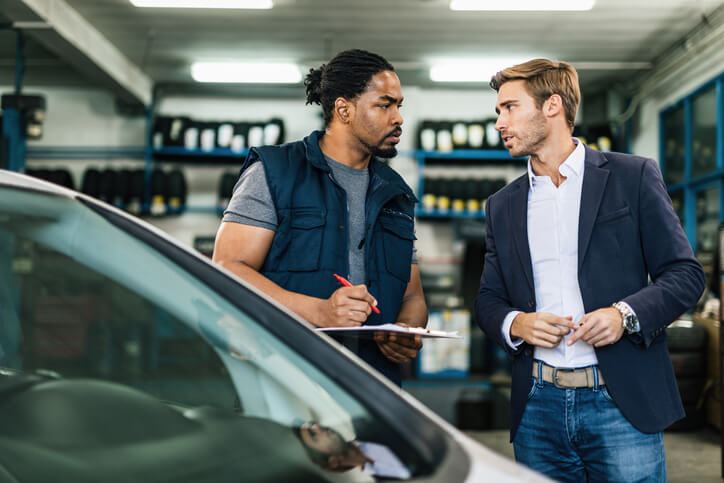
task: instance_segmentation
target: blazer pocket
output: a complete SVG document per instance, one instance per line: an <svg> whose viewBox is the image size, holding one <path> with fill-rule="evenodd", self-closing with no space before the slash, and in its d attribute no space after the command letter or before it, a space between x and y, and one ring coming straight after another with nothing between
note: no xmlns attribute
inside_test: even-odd
<svg viewBox="0 0 724 483"><path fill-rule="evenodd" d="M631 209L627 205L622 208L615 210L611 212L599 215L595 223L599 224L611 222L630 215Z"/></svg>

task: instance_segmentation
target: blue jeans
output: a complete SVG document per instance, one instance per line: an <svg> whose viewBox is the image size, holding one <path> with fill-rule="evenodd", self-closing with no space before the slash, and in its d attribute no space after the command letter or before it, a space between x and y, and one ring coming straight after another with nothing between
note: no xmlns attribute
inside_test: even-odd
<svg viewBox="0 0 724 483"><path fill-rule="evenodd" d="M662 433L646 434L639 431L627 421L613 402L605 386L593 388L562 389L533 378L533 384L523 416L515 437L514 446L516 460L558 481L565 482L666 482L666 467Z"/></svg>

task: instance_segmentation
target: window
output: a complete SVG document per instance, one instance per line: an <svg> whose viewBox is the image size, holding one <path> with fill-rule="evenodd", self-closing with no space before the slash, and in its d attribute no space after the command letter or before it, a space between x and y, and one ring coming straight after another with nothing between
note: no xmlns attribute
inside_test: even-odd
<svg viewBox="0 0 724 483"><path fill-rule="evenodd" d="M684 194L683 190L679 190L671 193L670 194L674 210L676 213L683 227L685 221L684 198Z"/></svg>
<svg viewBox="0 0 724 483"><path fill-rule="evenodd" d="M714 259L716 248L718 227L719 223L719 186L712 186L701 190L696 193L696 245L695 250L697 258L703 266L708 279L712 278L714 270Z"/></svg>
<svg viewBox="0 0 724 483"><path fill-rule="evenodd" d="M724 220L720 211L724 185L724 161L721 147L724 120L720 117L724 109L724 100L722 96L724 85L724 73L661 113L660 146L663 173L676 212L697 256L710 279L714 274L713 254L715 249L716 229L718 223Z"/></svg>
<svg viewBox="0 0 724 483"><path fill-rule="evenodd" d="M159 404L183 411L200 407L213 409L211 421L228 420L227 427L240 429L231 432L227 447L256 448L270 432L277 435L265 451L273 456L278 451L278 464L255 469L248 474L265 475L264 471L280 471L288 459L322 450L310 446L320 435L346 443L368 444L398 463L396 477L408 477L425 466L414 451L364 406L299 353L263 328L251 313L244 312L150 246L133 237L81 203L69 198L0 186L0 366L30 373L56 374L64 380L98 380L116 383L154 397ZM311 457L313 472L330 469ZM355 472L347 473L350 481L361 476L364 458ZM394 447L404 462L388 449ZM348 481L344 476L336 476L334 481Z"/></svg>
<svg viewBox="0 0 724 483"><path fill-rule="evenodd" d="M684 106L682 105L673 109L664 115L663 125L664 141L664 152L663 156L665 169L665 179L667 183L675 183L684 180L684 157L685 153L684 134Z"/></svg>
<svg viewBox="0 0 724 483"><path fill-rule="evenodd" d="M696 96L692 102L692 178L708 174L716 170L716 154L717 150L716 141L717 112L716 93L715 84Z"/></svg>

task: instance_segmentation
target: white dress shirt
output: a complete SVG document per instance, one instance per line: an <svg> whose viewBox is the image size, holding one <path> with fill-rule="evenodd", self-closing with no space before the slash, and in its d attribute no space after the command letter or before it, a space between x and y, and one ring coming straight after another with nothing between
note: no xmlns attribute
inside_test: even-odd
<svg viewBox="0 0 724 483"><path fill-rule="evenodd" d="M578 226L584 169L585 151L582 143L573 137L576 148L558 169L565 179L557 188L549 176L535 176L529 159L528 164L529 187L527 209L528 242L531 258L536 299L536 311L550 313L563 317L571 316L574 322L579 321L585 313L578 280ZM581 340L570 346L565 343L574 331L570 331L555 348L535 347L534 357L552 366L572 368L598 364L593 346ZM504 338L511 347L516 347L522 343L521 339L511 341L510 330L513 320L520 311L511 311L506 317L502 327Z"/></svg>

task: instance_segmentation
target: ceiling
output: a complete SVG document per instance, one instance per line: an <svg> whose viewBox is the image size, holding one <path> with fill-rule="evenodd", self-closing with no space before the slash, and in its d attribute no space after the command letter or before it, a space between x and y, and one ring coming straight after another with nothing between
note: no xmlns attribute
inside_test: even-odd
<svg viewBox="0 0 724 483"><path fill-rule="evenodd" d="M448 10L448 0L276 0L272 10L225 10L136 8L127 0L65 0L66 4L76 11L157 85L172 90L195 92L229 92L265 95L303 95L299 85L283 87L199 85L191 80L189 66L195 60L294 61L307 68L319 65L343 49L361 48L380 53L395 65L403 84L430 87L448 87L428 80L428 66L433 59L450 58L474 59L513 56L524 58L542 56L569 61L578 68L584 92L617 86L627 88L696 27L706 24L707 17L724 9L722 0L597 0L593 10L586 12L455 12ZM90 81L53 49L52 43L36 41L31 30L27 36L25 82L34 85L81 85ZM0 30L0 84L11 84L14 76L15 54L15 34L9 30ZM5 6L15 3L34 3L27 0L0 0L0 21L16 20Z"/></svg>

